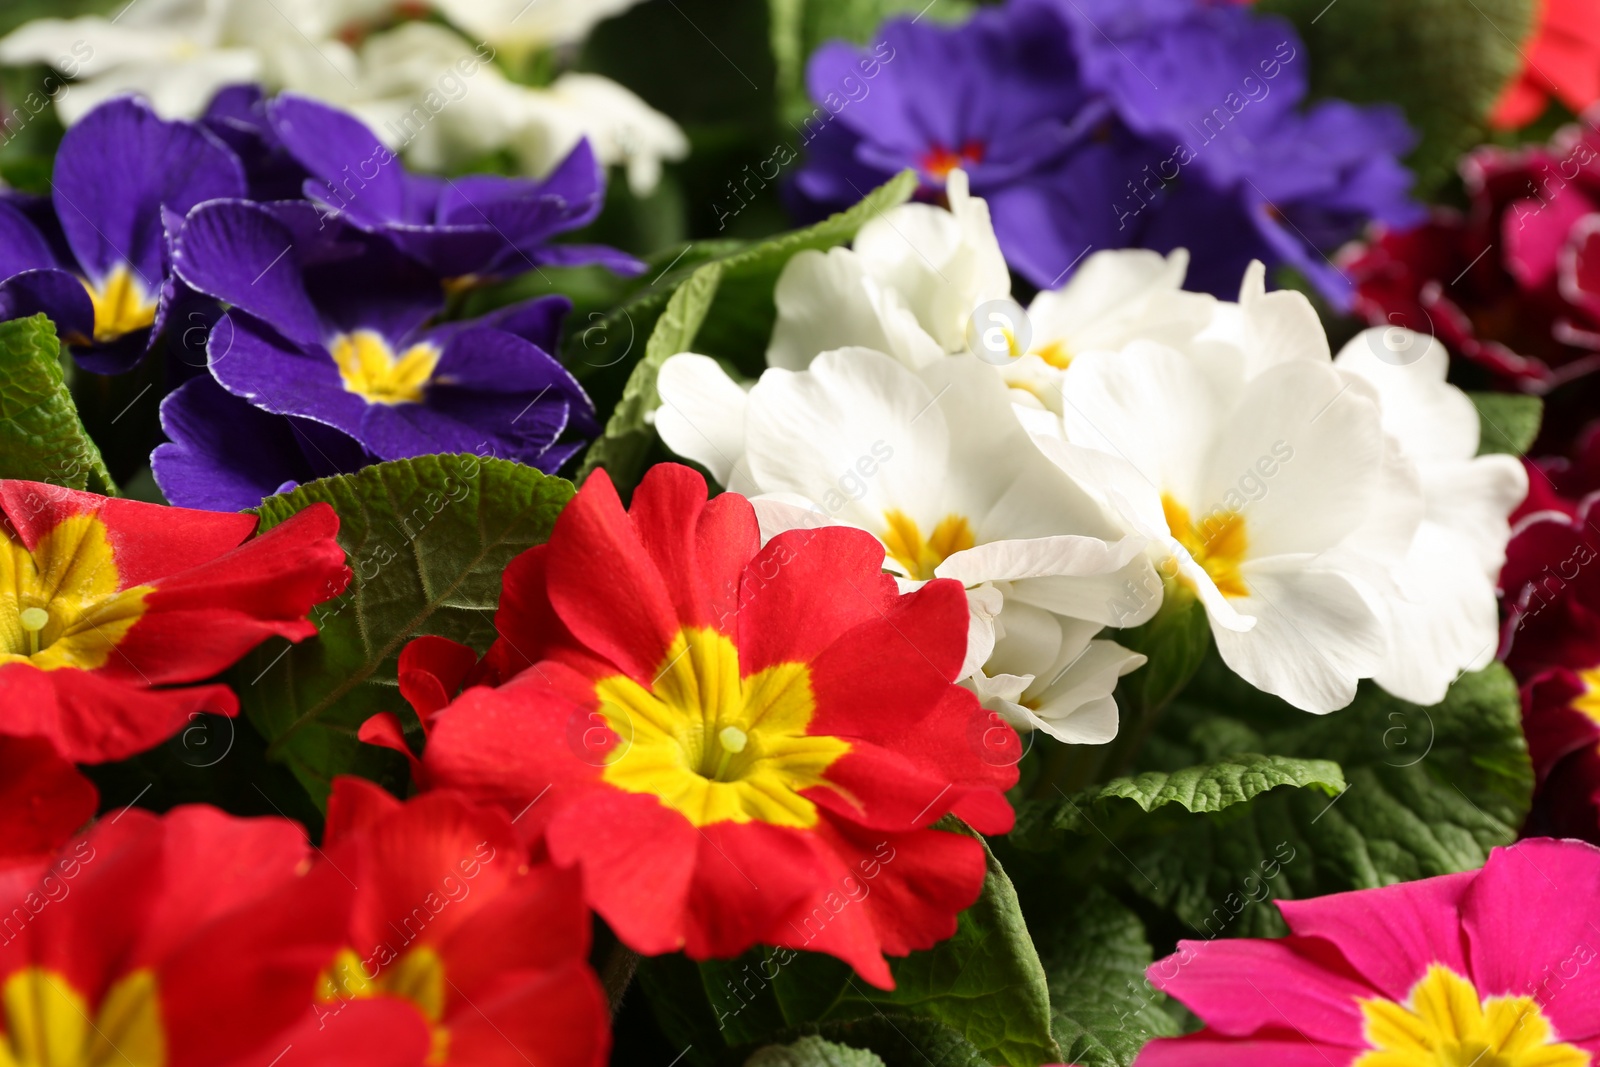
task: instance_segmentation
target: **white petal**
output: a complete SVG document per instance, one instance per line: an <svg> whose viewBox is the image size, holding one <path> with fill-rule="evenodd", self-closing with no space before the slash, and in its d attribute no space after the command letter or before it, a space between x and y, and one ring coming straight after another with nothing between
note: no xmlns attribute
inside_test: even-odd
<svg viewBox="0 0 1600 1067"><path fill-rule="evenodd" d="M1371 676L1385 660L1387 628L1379 608L1370 603L1351 579L1336 572L1315 570L1283 560L1275 568L1246 564L1245 577L1253 596L1235 601L1237 609L1256 618L1255 628L1241 634L1213 624L1212 633L1222 660L1245 680L1303 710L1323 714L1347 705L1355 696L1358 679Z"/></svg>
<svg viewBox="0 0 1600 1067"><path fill-rule="evenodd" d="M803 371L819 353L846 347L870 348L893 355L909 366L918 367L943 357L943 349L925 333L903 299L868 276L860 258L849 249L837 248L828 251L804 250L791 257L779 277L774 294L778 315L767 353L768 366Z"/></svg>
<svg viewBox="0 0 1600 1067"><path fill-rule="evenodd" d="M1184 292L1181 288L1188 261L1188 251L1179 248L1166 257L1145 249L1099 251L1087 257L1063 289L1041 291L1027 309L1032 329L1031 349L1037 350L1056 342L1071 356L1090 351L1118 351L1134 340L1143 339L1179 348L1193 338L1210 320L1215 299L1208 295Z"/></svg>
<svg viewBox="0 0 1600 1067"><path fill-rule="evenodd" d="M675 453L702 464L722 486L728 487L735 466L744 455L747 393L711 358L686 352L669 358L661 366L656 387L663 401L655 416L655 426L663 442Z"/></svg>
<svg viewBox="0 0 1600 1067"><path fill-rule="evenodd" d="M887 355L863 349L846 349L820 355L808 373L769 369L751 392L747 412L747 449L752 477L764 492L790 492L818 502L841 522L882 534L888 529L884 513L895 509L923 523L943 518L944 489L950 458L950 443L944 416L934 396L916 376Z"/></svg>
<svg viewBox="0 0 1600 1067"><path fill-rule="evenodd" d="M1428 521L1449 530L1470 546L1472 557L1483 572L1496 579L1505 560L1505 548L1510 536L1508 517L1526 498L1528 491L1528 471L1515 456L1492 453L1463 463L1435 463L1424 468L1422 480L1426 493Z"/></svg>
<svg viewBox="0 0 1600 1067"><path fill-rule="evenodd" d="M1408 455L1419 462L1466 460L1477 454L1481 423L1475 407L1465 393L1445 381L1450 359L1446 348L1435 339L1406 330L1379 328L1365 330L1341 350L1335 365L1370 382L1377 390L1382 404L1384 429L1401 441Z"/></svg>
<svg viewBox="0 0 1600 1067"><path fill-rule="evenodd" d="M1481 569L1470 542L1432 523L1423 523L1407 562L1407 586L1411 599L1389 599L1388 655L1375 678L1379 685L1400 698L1425 706L1442 701L1450 684L1465 670L1480 669L1493 659L1499 639L1499 616L1494 583Z"/></svg>
<svg viewBox="0 0 1600 1067"><path fill-rule="evenodd" d="M1178 499L1188 508L1195 525L1215 511L1233 511L1244 515L1251 560L1277 554L1316 553L1332 547L1365 520L1374 502L1385 451L1378 410L1368 399L1345 387L1343 378L1330 366L1305 361L1280 364L1262 373L1248 385L1205 459L1205 471L1196 496Z"/></svg>

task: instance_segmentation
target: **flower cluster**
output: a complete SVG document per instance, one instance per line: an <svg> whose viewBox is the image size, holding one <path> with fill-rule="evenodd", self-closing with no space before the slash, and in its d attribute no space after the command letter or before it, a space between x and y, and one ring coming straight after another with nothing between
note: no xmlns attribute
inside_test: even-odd
<svg viewBox="0 0 1600 1067"><path fill-rule="evenodd" d="M947 176L950 207L909 204L865 225L851 248L795 254L776 285L777 318L763 376L746 392L709 358L683 353L663 365L656 427L669 448L702 464L728 487L754 496L765 534L820 525L851 524L878 537L903 584L953 577L968 588L973 633L964 670L975 688L1016 726L1044 728L1063 741L1106 742L1117 732L1112 687L1144 658L1097 636L1103 627L1131 627L1199 598L1223 661L1254 685L1308 711L1326 712L1349 704L1362 677L1416 703L1437 703L1459 673L1490 663L1497 647L1495 586L1509 532L1507 518L1528 491L1524 469L1511 456L1478 456L1479 416L1463 393L1445 382L1446 351L1422 337L1363 333L1334 358L1312 305L1297 292L1265 292L1259 263L1246 275L1237 304L1180 291L1187 257L1140 251L1096 252L1062 290L1042 292L1026 314L1009 301L1009 281L984 201L969 195L963 171ZM996 350L985 345L985 315L1005 315Z"/></svg>
<svg viewBox="0 0 1600 1067"><path fill-rule="evenodd" d="M38 19L0 40L0 64L45 63L76 80L51 91L61 121L72 126L113 96L137 90L166 118L197 119L229 86L248 83L298 92L350 110L380 132L387 147L427 170L445 169L503 149L514 153L525 173L546 176L584 139L606 165L625 165L632 187L642 195L657 186L663 161L683 158L688 142L673 122L612 79L568 70L538 89L513 82L494 60L525 66L532 57L582 40L598 22L631 6L639 0L541 0L536 4L503 0L224 0L182 1L120 10L114 18Z"/></svg>
<svg viewBox="0 0 1600 1067"><path fill-rule="evenodd" d="M817 50L808 69L808 86L818 106L803 127L809 155L794 184L804 198L825 205L847 205L903 167L915 169L929 198L942 194L953 169L966 170L973 191L989 200L1006 260L1035 286L1055 287L1093 250L1139 247L1164 252L1184 247L1193 253L1192 287L1224 297L1251 260L1294 266L1339 307L1349 303L1349 282L1324 256L1375 220L1401 226L1416 222L1421 210L1407 196L1411 176L1398 159L1413 146L1413 135L1397 109L1326 100L1304 107L1308 84L1306 47L1292 24L1238 4L1159 0L1010 0L953 28L909 18L887 22L875 50L832 44Z"/></svg>

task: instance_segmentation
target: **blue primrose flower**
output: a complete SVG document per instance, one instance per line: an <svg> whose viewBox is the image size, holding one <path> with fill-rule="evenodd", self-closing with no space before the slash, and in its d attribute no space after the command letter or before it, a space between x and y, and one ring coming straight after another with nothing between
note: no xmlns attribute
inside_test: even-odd
<svg viewBox="0 0 1600 1067"><path fill-rule="evenodd" d="M125 372L143 357L161 331L169 299L163 209L181 214L208 199L243 196L247 185L241 163L221 141L195 124L162 120L140 100L125 96L100 105L66 133L58 150L49 200L9 194L0 204L0 319L46 312L73 349L78 364L90 372L111 374Z"/></svg>
<svg viewBox="0 0 1600 1067"><path fill-rule="evenodd" d="M179 505L247 507L297 481L378 461L451 451L500 456L553 472L599 430L592 404L575 379L550 355L569 302L550 296L510 307L483 319L429 326L444 306L437 274L398 252L385 237L329 221L317 206L304 202L261 204L235 199L206 202L190 213L172 247L173 266L182 283L230 308L211 329L206 347L210 377L188 382L164 401L161 416L171 443L157 449L151 465L167 499Z"/></svg>
<svg viewBox="0 0 1600 1067"><path fill-rule="evenodd" d="M1422 209L1409 198L1411 175L1398 160L1416 141L1397 108L1325 101L1305 109L1308 67L1305 46L1290 22L1236 4L1186 0L1009 0L953 27L902 19L886 22L877 45L863 50L835 43L817 51L808 69L809 90L823 105L802 128L809 154L794 183L797 195L819 206L839 207L906 166L922 174L923 195L936 197L954 166L967 170L974 193L988 200L998 239L1012 267L1041 288L1059 285L1091 250L1125 247L1191 250L1190 286L1231 297L1249 259L1293 265L1341 308L1349 301L1349 283L1325 255L1375 220L1397 227L1418 222Z"/></svg>

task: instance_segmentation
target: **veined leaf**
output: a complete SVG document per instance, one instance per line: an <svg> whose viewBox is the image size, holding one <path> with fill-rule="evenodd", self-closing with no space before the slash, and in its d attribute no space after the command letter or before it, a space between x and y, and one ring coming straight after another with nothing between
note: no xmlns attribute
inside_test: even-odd
<svg viewBox="0 0 1600 1067"><path fill-rule="evenodd" d="M264 502L258 510L264 531L318 500L330 504L340 517L339 539L355 577L346 594L314 611L320 637L293 647L276 640L253 653L235 671L234 682L246 714L269 741L268 755L287 763L320 806L325 800L334 774L377 773L388 764L387 754L358 742L355 731L375 712L405 708L397 687L397 657L408 640L423 633L445 636L484 651L495 636L492 618L499 600L502 570L517 554L544 541L573 490L570 483L511 462L468 455L440 455L383 463L352 474L320 480Z"/></svg>
<svg viewBox="0 0 1600 1067"><path fill-rule="evenodd" d="M43 314L0 323L0 477L40 482L110 495L117 491L98 448L84 428L64 379L60 359L60 345L53 323Z"/></svg>

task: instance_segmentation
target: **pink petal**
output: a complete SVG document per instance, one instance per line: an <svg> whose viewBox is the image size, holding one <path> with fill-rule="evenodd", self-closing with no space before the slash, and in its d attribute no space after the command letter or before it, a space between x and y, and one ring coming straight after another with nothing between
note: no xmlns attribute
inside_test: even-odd
<svg viewBox="0 0 1600 1067"><path fill-rule="evenodd" d="M1279 907L1294 934L1325 939L1337 947L1353 968L1388 998L1402 1002L1432 962L1442 963L1460 975L1468 972L1459 912L1462 895L1476 876L1476 872L1465 872L1363 891L1341 893L1308 900L1279 902Z"/></svg>

